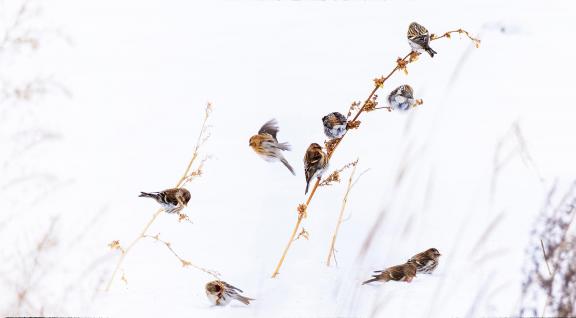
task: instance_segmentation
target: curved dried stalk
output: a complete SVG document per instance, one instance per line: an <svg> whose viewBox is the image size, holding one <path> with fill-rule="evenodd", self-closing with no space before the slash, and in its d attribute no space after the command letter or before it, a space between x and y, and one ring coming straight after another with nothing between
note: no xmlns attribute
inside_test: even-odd
<svg viewBox="0 0 576 318"><path fill-rule="evenodd" d="M196 265L189 261L184 259L177 254L173 249L171 246L171 243L164 240L160 239L159 234L154 235L156 236L146 235L142 237L150 238L162 243L166 246L169 250L181 263L183 267L185 267L190 266L206 273L207 274L212 276L217 279L220 279L220 273Z"/></svg>
<svg viewBox="0 0 576 318"><path fill-rule="evenodd" d="M194 163L198 157L200 148L210 136L207 130L208 128L207 122L212 110L212 104L208 103L205 110L205 114L203 120L201 130L197 139L192 156L183 174L175 185L178 188L183 186L192 180L194 176L197 176L201 174L201 169L204 161L202 161L198 169L191 171ZM117 240L108 245L113 249L118 249L121 253L120 257L110 278L104 291L109 291L113 281L119 270L126 256L135 245L143 238L147 237L146 233L163 210L164 209L158 209L152 216L150 220L146 224L137 237L124 249ZM183 214L180 214L179 220L186 220L187 216Z"/></svg>
<svg viewBox="0 0 576 318"><path fill-rule="evenodd" d="M366 111L371 111L376 108L366 106L373 105L376 93L393 74L400 70L407 74L407 65L417 60L420 54L415 52L410 52L405 57L396 59L396 65L391 72L384 76L374 79L374 87L352 119L348 121L348 130L343 137L326 143L328 159L330 160L335 150L350 130L354 129L359 127L360 123L358 119L361 114ZM300 225L303 219L307 214L307 209L321 180L317 180L312 191L309 196L305 204L298 205L298 217L296 223L289 240L273 273L272 278L278 277L277 276ZM458 28L458 30L448 31L438 38L432 33L431 41L443 38L450 38L450 34L455 33L463 33L476 44L477 48L481 40L471 37L467 31ZM357 103L353 103L350 109L349 114L356 109Z"/></svg>
<svg viewBox="0 0 576 318"><path fill-rule="evenodd" d="M358 162L358 158L353 164L353 169L348 180L347 188L344 196L339 214L337 223L332 238L327 258L326 265L329 266L331 265L331 260L333 257L336 262L335 253L335 245L337 237L343 217L344 213L348 200L349 193L356 182L352 183L357 167Z"/></svg>

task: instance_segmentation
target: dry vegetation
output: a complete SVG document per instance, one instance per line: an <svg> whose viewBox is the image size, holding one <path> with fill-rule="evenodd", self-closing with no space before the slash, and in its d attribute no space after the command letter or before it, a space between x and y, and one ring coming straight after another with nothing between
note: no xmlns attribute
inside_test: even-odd
<svg viewBox="0 0 576 318"><path fill-rule="evenodd" d="M388 107L378 107L378 98L377 91L383 87L385 83L392 75L398 71L402 71L408 75L407 65L418 60L420 54L415 52L410 52L402 58L399 57L396 61L395 66L386 76L382 76L374 79L374 87L363 103L357 102L352 103L347 114L348 119L347 132L342 138L325 142L328 158L330 159L343 139L345 138L349 131L360 127L361 123L359 118L362 113L384 108L390 110ZM317 180L312 189L305 203L297 205L297 219L287 244L284 249L279 261L273 272L272 277L277 277L291 246L304 218L307 217L308 208L318 188L322 183L327 184L332 182L328 180ZM443 38L450 38L453 33L463 34L473 42L478 48L480 41L470 36L468 32L461 29L446 32L441 36L431 35L431 41ZM419 99L416 104L420 106L423 102Z"/></svg>
<svg viewBox="0 0 576 318"><path fill-rule="evenodd" d="M124 261L125 257L128 255L132 248L144 238L151 238L167 247L170 251L180 262L185 267L191 267L202 271L216 278L220 278L217 272L203 268L194 264L190 261L179 256L174 250L171 243L160 239L159 234L153 236L148 234L148 230L158 217L163 211L163 209L158 209L133 241L125 247L120 244L119 240L114 240L108 245L112 249L120 252L120 256L106 287L106 290L109 290ZM204 117L202 123L201 129L194 147L193 152L184 172L177 182L175 186L177 188L183 187L196 178L202 175L204 164L208 157L204 157L200 159L202 147L210 136L208 120L212 111L212 106L209 102L205 109ZM190 221L187 214L179 213L179 221ZM128 282L124 273L121 278L124 282Z"/></svg>
<svg viewBox="0 0 576 318"><path fill-rule="evenodd" d="M527 252L526 268L522 291L522 304L520 310L520 316L561 317L576 317L576 236L574 232L574 221L576 214L576 182L574 182L562 197L556 205L552 203L556 195L556 187L553 187L548 196L547 202L532 232L532 240Z"/></svg>

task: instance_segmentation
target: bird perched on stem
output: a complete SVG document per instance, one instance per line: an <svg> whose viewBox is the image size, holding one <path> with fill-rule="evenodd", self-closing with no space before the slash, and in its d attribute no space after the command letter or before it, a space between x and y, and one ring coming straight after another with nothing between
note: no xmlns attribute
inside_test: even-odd
<svg viewBox="0 0 576 318"><path fill-rule="evenodd" d="M224 306L230 303L233 298L247 305L254 299L243 296L238 293L238 292L242 293L243 291L223 281L217 280L210 282L206 284L205 288L206 294L208 298L213 305Z"/></svg>
<svg viewBox="0 0 576 318"><path fill-rule="evenodd" d="M363 282L362 285L377 281L387 282L391 280L397 281L401 281L410 282L416 275L417 270L415 265L411 263L405 263L405 264L393 266L381 271L374 271L379 274L373 274L373 278Z"/></svg>
<svg viewBox="0 0 576 318"><path fill-rule="evenodd" d="M413 51L420 52L424 50L432 57L438 53L432 49L429 45L430 39L430 35L427 29L421 25L413 21L408 28L407 36L409 44Z"/></svg>
<svg viewBox="0 0 576 318"><path fill-rule="evenodd" d="M439 251L435 248L431 248L423 252L417 254L408 260L408 263L411 263L415 265L418 273L422 273L431 274L435 270L438 265L439 258L441 255Z"/></svg>
<svg viewBox="0 0 576 318"><path fill-rule="evenodd" d="M338 112L332 112L322 118L324 129L325 134L328 138L333 139L341 138L346 132L347 120L345 116Z"/></svg>
<svg viewBox="0 0 576 318"><path fill-rule="evenodd" d="M187 189L181 188L173 188L158 192L141 192L140 197L147 197L155 199L162 207L167 213L175 213L179 212L186 206L189 201L191 197L190 193Z"/></svg>
<svg viewBox="0 0 576 318"><path fill-rule="evenodd" d="M307 194L309 188L310 182L314 177L321 178L323 173L327 169L328 165L328 158L327 154L323 151L321 146L316 143L312 143L308 148L305 154L304 159L304 164L306 183L306 187L305 194Z"/></svg>
<svg viewBox="0 0 576 318"><path fill-rule="evenodd" d="M391 108L397 110L402 111L406 111L412 107L416 104L416 100L414 99L412 86L407 85L402 85L391 91L388 97L388 101Z"/></svg>
<svg viewBox="0 0 576 318"><path fill-rule="evenodd" d="M265 160L270 162L279 160L288 168L293 175L296 175L292 167L283 156L282 151L290 150L290 146L287 142L279 143L276 136L279 130L278 125L275 119L272 119L264 124L260 129L257 134L250 138L249 144L252 149Z"/></svg>

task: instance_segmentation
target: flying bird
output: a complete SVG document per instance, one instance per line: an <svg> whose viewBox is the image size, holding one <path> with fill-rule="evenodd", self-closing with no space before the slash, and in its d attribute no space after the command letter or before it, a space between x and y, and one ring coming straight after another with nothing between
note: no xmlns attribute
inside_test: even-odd
<svg viewBox="0 0 576 318"><path fill-rule="evenodd" d="M438 53L432 49L429 45L430 39L430 35L427 29L421 25L413 21L408 28L407 36L409 44L413 51L420 52L424 50L432 57Z"/></svg>
<svg viewBox="0 0 576 318"><path fill-rule="evenodd" d="M181 211L188 203L191 197L190 193L187 189L181 188L173 188L158 192L141 192L140 197L147 197L155 199L162 207L167 213L176 213Z"/></svg>
<svg viewBox="0 0 576 318"><path fill-rule="evenodd" d="M312 143L308 148L305 154L304 159L304 164L306 183L306 187L305 194L307 194L309 188L310 182L314 177L321 178L323 173L327 169L328 165L328 158L327 154L323 151L321 146L316 143Z"/></svg>
<svg viewBox="0 0 576 318"><path fill-rule="evenodd" d="M292 167L284 157L282 151L290 150L290 146L287 142L279 143L277 139L277 134L279 130L278 125L275 119L272 119L264 124L260 129L257 134L251 137L249 141L249 144L252 149L265 160L270 162L277 161L281 161L290 171L294 176L295 174L294 170Z"/></svg>
<svg viewBox="0 0 576 318"><path fill-rule="evenodd" d="M255 299L250 298L240 295L243 291L238 288L231 285L223 281L216 280L210 282L206 284L205 288L206 294L209 300L213 305L222 306L226 306L234 299L239 301L246 305L250 304L250 300L251 301Z"/></svg>

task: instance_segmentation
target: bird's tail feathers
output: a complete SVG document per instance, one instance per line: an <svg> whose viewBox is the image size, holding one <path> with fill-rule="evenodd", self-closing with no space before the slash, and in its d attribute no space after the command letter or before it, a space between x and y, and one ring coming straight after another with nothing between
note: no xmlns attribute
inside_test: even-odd
<svg viewBox="0 0 576 318"><path fill-rule="evenodd" d="M290 171L294 176L295 174L295 172L293 168L283 156L281 159L281 161Z"/></svg>
<svg viewBox="0 0 576 318"><path fill-rule="evenodd" d="M378 278L374 277L375 278L372 278L368 280L363 282L362 285L363 285L373 282L378 281Z"/></svg>
<svg viewBox="0 0 576 318"><path fill-rule="evenodd" d="M147 197L157 199L159 194L158 192L150 192L152 193L145 192L141 192L139 196L140 197Z"/></svg>
<svg viewBox="0 0 576 318"><path fill-rule="evenodd" d="M428 46L428 47L425 48L426 52L432 57L434 57L435 53L436 54L438 53L432 49L432 48Z"/></svg>
<svg viewBox="0 0 576 318"><path fill-rule="evenodd" d="M256 299L254 299L237 294L233 296L235 299L241 302L246 305L249 305L251 300L252 301Z"/></svg>

